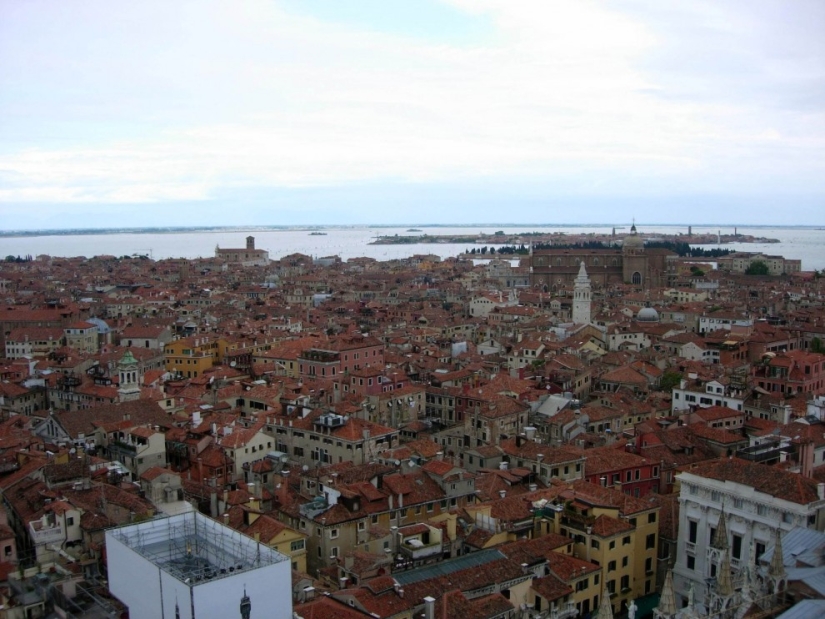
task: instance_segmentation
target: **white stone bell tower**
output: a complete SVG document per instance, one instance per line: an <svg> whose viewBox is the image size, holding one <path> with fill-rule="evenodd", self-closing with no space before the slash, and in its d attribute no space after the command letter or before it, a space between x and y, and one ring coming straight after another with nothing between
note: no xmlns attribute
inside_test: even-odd
<svg viewBox="0 0 825 619"><path fill-rule="evenodd" d="M574 294L572 312L572 321L576 324L590 324L591 320L591 283L586 271L584 260L580 261L580 268L574 284Z"/></svg>

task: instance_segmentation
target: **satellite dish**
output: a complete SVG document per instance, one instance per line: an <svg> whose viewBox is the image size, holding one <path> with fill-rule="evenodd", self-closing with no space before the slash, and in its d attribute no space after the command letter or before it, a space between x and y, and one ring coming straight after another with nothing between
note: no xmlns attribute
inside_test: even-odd
<svg viewBox="0 0 825 619"><path fill-rule="evenodd" d="M307 472L309 470L309 466L305 464L302 467L303 472Z"/></svg>
<svg viewBox="0 0 825 619"><path fill-rule="evenodd" d="M237 363L236 361L231 361L229 365L233 368L236 367Z"/></svg>

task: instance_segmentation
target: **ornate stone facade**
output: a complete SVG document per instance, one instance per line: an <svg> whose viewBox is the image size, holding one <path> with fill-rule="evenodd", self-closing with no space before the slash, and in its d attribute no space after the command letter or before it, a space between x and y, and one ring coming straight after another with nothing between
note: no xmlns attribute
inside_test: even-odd
<svg viewBox="0 0 825 619"><path fill-rule="evenodd" d="M561 249L543 249L532 251L530 258L530 284L548 291L573 285L579 272L580 264L584 262L591 282L595 287L622 283L635 285L644 288L668 286L667 257L675 255L670 250L655 248L647 250L634 225L629 235L624 238L622 248L610 249L589 249L583 248Z"/></svg>

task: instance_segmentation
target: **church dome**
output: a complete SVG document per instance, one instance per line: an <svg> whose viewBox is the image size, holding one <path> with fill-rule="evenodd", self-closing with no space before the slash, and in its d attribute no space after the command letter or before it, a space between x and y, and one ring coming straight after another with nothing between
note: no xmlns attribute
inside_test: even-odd
<svg viewBox="0 0 825 619"><path fill-rule="evenodd" d="M637 313L636 320L640 322L658 322L660 318L658 312L654 308L650 307L644 307Z"/></svg>
<svg viewBox="0 0 825 619"><path fill-rule="evenodd" d="M644 249L644 240L639 236L634 223L631 229L631 233L629 235L625 236L622 242L622 247L625 249Z"/></svg>

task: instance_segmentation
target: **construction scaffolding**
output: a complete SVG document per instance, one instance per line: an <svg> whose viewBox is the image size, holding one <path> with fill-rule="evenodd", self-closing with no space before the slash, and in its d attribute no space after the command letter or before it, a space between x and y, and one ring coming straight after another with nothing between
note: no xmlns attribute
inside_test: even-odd
<svg viewBox="0 0 825 619"><path fill-rule="evenodd" d="M290 559L286 556L264 545L197 512L189 512L125 527L113 532L114 537L145 558L187 585L193 586L203 582L230 576Z"/></svg>

